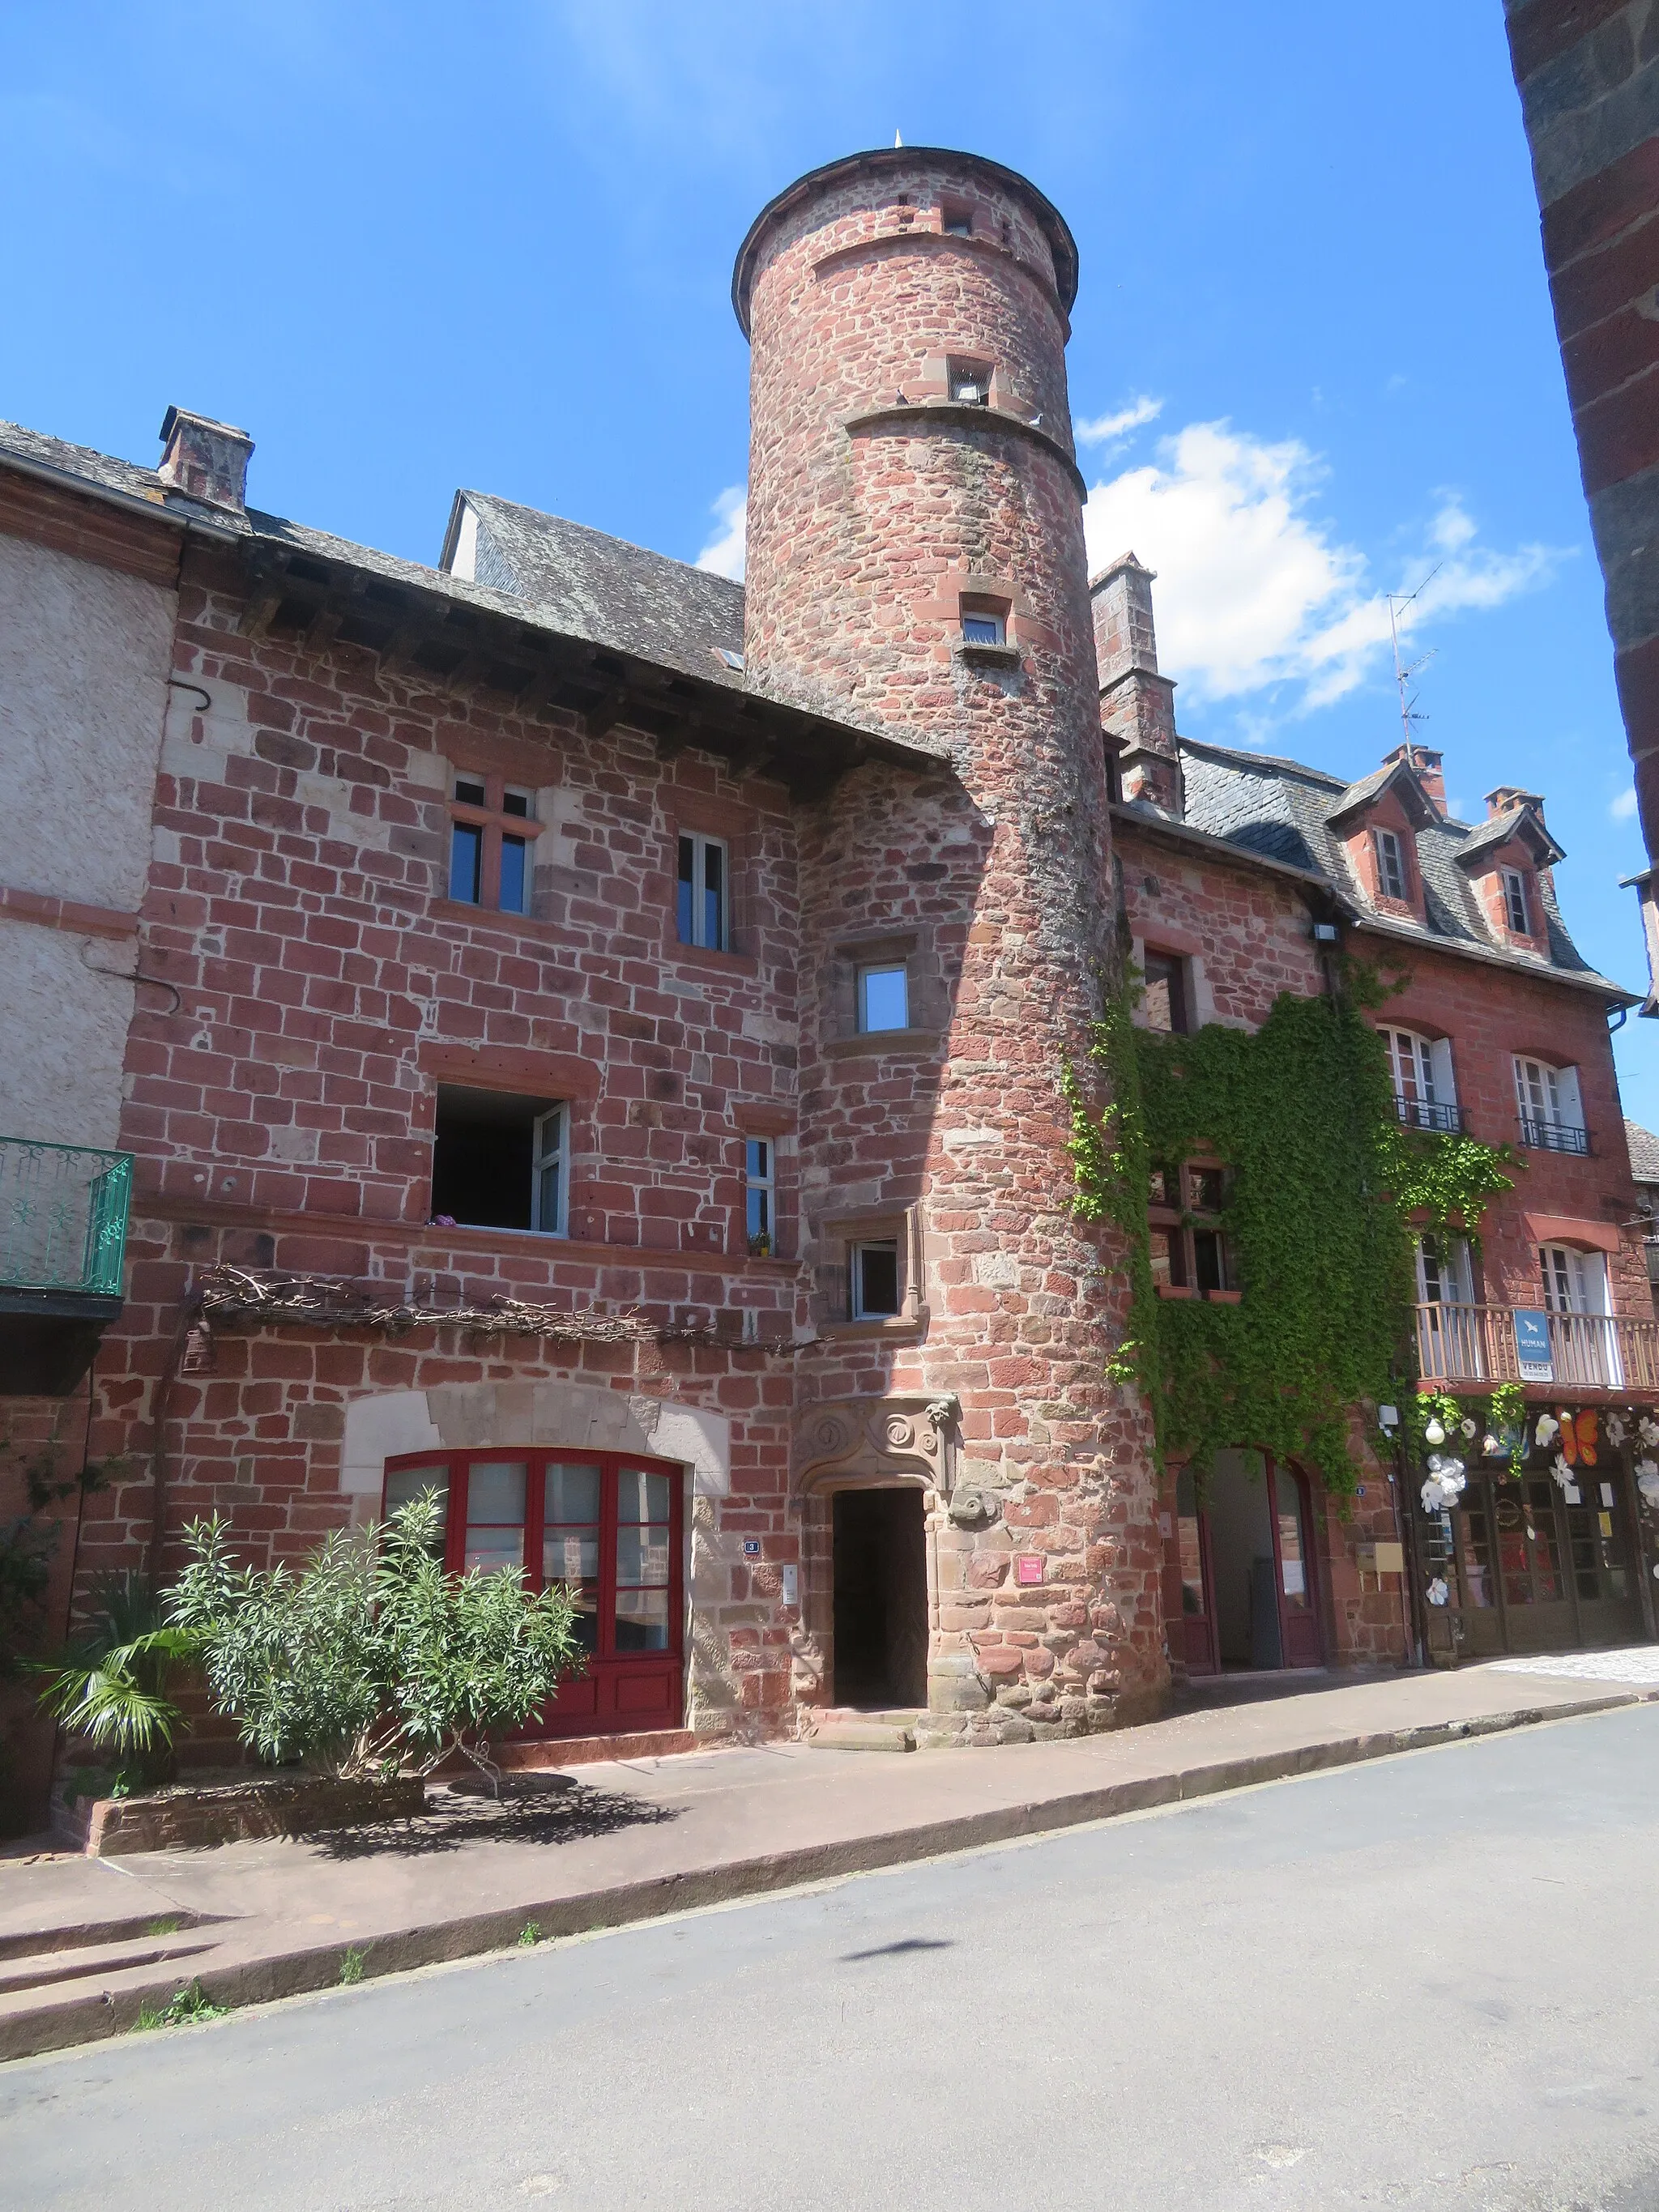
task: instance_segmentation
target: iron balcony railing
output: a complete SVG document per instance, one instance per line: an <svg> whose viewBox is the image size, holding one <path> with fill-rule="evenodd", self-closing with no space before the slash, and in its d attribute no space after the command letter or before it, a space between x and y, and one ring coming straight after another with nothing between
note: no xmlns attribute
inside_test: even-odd
<svg viewBox="0 0 1659 2212"><path fill-rule="evenodd" d="M122 1291L125 1245L133 1158L126 1153L0 1137L0 1288L51 1291L118 1297Z"/></svg>
<svg viewBox="0 0 1659 2212"><path fill-rule="evenodd" d="M1455 1104L1440 1104L1409 1099L1396 1093L1395 1102L1397 1117L1404 1126L1422 1130L1458 1134L1462 1133L1463 1124L1461 1109Z"/></svg>
<svg viewBox="0 0 1659 2212"><path fill-rule="evenodd" d="M1516 1310L1510 1307L1443 1303L1417 1305L1416 1330L1419 1376L1433 1383L1543 1382L1569 1389L1659 1392L1659 1321L1584 1314L1549 1313L1546 1317L1550 1374L1543 1375L1536 1346L1530 1346L1524 1368L1517 1345Z"/></svg>
<svg viewBox="0 0 1659 2212"><path fill-rule="evenodd" d="M1522 1143L1525 1147L1588 1156L1589 1150L1588 1133L1583 1127L1522 1115L1519 1120Z"/></svg>

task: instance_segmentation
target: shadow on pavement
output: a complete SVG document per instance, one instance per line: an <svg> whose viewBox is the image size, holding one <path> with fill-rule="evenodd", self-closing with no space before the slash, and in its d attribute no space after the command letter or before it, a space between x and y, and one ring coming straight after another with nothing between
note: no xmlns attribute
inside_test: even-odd
<svg viewBox="0 0 1659 2212"><path fill-rule="evenodd" d="M465 1778L430 1790L426 1814L408 1820L366 1824L347 1830L320 1832L310 1838L327 1857L347 1861L380 1855L416 1856L453 1850L469 1844L490 1841L560 1844L615 1833L634 1826L661 1824L678 1818L678 1809L582 1784L564 1775L508 1775L502 1777L499 1800L490 1796L484 1783Z"/></svg>

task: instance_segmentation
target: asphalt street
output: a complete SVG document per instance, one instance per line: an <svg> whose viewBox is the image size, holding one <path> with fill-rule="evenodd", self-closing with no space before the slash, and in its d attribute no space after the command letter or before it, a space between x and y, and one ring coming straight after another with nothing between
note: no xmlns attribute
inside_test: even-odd
<svg viewBox="0 0 1659 2212"><path fill-rule="evenodd" d="M1005 2208L1497 2208L1639 2212L1659 2207L1659 1708L1645 1707L1376 1763L1045 1839L245 2013L205 2027L155 2032L0 2069L0 2202L11 2212L189 2212L234 2204L317 2212L414 2207L781 2208L781 2212L1005 2212Z"/></svg>

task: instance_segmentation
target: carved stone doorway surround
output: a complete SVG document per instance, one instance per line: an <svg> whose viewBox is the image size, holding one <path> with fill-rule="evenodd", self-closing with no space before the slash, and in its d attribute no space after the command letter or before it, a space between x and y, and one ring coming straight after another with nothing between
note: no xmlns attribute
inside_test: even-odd
<svg viewBox="0 0 1659 2212"><path fill-rule="evenodd" d="M958 1401L953 1396L896 1395L819 1402L797 1416L793 1443L792 1492L801 1529L801 1597L799 1624L792 1632L792 1686L797 1705L822 1706L832 1703L834 1679L833 1498L837 1492L855 1488L916 1487L924 1491L930 1702L933 1702L940 1647L939 1536L950 1517L957 1447Z"/></svg>

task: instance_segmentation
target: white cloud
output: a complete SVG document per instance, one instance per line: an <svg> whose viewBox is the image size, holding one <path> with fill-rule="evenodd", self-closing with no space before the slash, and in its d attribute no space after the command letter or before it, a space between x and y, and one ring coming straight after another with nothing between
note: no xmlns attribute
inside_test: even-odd
<svg viewBox="0 0 1659 2212"><path fill-rule="evenodd" d="M1119 411L1089 420L1074 420L1073 428L1077 440L1087 445L1118 441L1133 430L1156 419L1162 411L1164 401L1141 395Z"/></svg>
<svg viewBox="0 0 1659 2212"><path fill-rule="evenodd" d="M1362 549L1342 541L1314 507L1329 471L1301 440L1267 442L1224 422L1191 424L1160 443L1158 464L1134 468L1093 488L1085 515L1092 568L1131 550L1159 574L1157 608L1161 664L1186 684L1189 699L1234 699L1281 685L1299 686L1304 709L1327 704L1357 688L1387 654L1389 629L1383 590L1408 591L1437 562L1437 573L1401 617L1402 637L1458 612L1492 608L1548 580L1560 552L1537 544L1504 553L1479 546L1477 526L1455 494L1443 493L1419 548L1380 589Z"/></svg>
<svg viewBox="0 0 1659 2212"><path fill-rule="evenodd" d="M1611 802L1608 811L1611 818L1619 822L1628 821L1636 816L1638 810L1638 797L1633 787L1620 791Z"/></svg>
<svg viewBox="0 0 1659 2212"><path fill-rule="evenodd" d="M710 507L720 526L698 554L695 567L740 582L744 580L746 547L746 486L741 484L723 489Z"/></svg>

